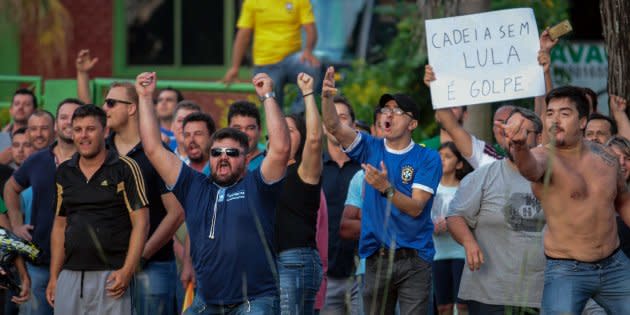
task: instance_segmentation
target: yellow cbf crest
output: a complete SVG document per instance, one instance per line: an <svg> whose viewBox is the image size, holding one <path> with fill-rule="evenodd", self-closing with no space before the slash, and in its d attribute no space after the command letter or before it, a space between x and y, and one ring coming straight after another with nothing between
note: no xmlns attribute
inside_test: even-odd
<svg viewBox="0 0 630 315"><path fill-rule="evenodd" d="M411 182L413 178L414 172L413 166L407 165L403 167L401 171L401 177L403 184L407 184Z"/></svg>

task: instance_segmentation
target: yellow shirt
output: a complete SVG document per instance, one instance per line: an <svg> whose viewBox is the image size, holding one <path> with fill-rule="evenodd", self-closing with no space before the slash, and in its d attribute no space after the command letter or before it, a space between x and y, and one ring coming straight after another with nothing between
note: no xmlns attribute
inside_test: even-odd
<svg viewBox="0 0 630 315"><path fill-rule="evenodd" d="M243 4L240 16L237 23L237 28L253 29L253 63L258 66L273 64L277 63L289 55L301 49L301 26L315 22L311 4L309 0L245 0Z"/></svg>

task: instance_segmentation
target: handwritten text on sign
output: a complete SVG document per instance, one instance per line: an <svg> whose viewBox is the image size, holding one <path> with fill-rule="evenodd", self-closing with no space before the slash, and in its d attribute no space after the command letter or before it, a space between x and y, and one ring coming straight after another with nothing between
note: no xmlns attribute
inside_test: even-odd
<svg viewBox="0 0 630 315"><path fill-rule="evenodd" d="M539 48L539 37L533 10L527 8L505 10L426 21L426 30L429 61L436 75L436 81L431 82L431 92L433 107L438 108L486 103L537 96L545 93L543 71L537 60L537 55Z"/></svg>

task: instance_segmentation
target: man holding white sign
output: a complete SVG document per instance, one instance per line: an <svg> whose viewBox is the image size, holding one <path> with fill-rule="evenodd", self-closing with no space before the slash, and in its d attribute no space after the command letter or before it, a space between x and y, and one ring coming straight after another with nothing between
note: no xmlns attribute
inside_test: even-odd
<svg viewBox="0 0 630 315"><path fill-rule="evenodd" d="M440 78L431 84L432 103L435 109L456 106L478 104L543 95L545 91L543 72L537 60L539 38L533 9L521 8L431 20L426 20L426 30L429 61L435 72L440 73Z"/></svg>

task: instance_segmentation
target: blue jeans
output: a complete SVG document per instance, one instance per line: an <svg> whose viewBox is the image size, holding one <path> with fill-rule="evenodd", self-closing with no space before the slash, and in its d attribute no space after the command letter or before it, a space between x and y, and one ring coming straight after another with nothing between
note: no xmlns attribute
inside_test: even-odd
<svg viewBox="0 0 630 315"><path fill-rule="evenodd" d="M282 315L295 314L313 314L316 296L321 284L322 278L322 266L318 251L313 248L294 248L296 249L285 250L278 255L277 260L280 282L280 310Z"/></svg>
<svg viewBox="0 0 630 315"><path fill-rule="evenodd" d="M31 281L31 296L29 300L20 306L20 315L53 315L53 308L48 303L46 297L46 290L49 279L49 266L37 266L27 263L27 268Z"/></svg>
<svg viewBox="0 0 630 315"><path fill-rule="evenodd" d="M198 295L195 295L192 305L186 310L185 315L266 315L276 315L278 311L278 300L276 296L262 297L250 300L243 303L232 305L208 305L204 303Z"/></svg>
<svg viewBox="0 0 630 315"><path fill-rule="evenodd" d="M288 83L296 84L298 73L303 72L309 74L314 80L314 93L319 94L321 90L320 68L305 63L301 63L299 59L301 55L301 52L297 52L286 57L286 58L275 64L259 66L255 66L253 70L254 74L265 73L270 76L273 81L274 91L278 103L282 108L284 101L284 86ZM298 88L298 95L291 105L291 113L300 113L305 111L304 103L302 95Z"/></svg>
<svg viewBox="0 0 630 315"><path fill-rule="evenodd" d="M137 315L147 315L174 314L175 310L175 287L172 280L176 277L176 268L175 261L148 262L143 270L135 275L135 284L134 305Z"/></svg>
<svg viewBox="0 0 630 315"><path fill-rule="evenodd" d="M630 314L630 261L620 249L612 255L595 263L588 263L571 260L547 259L545 271L545 279L542 304L542 310L545 315L558 314L580 314L589 298L592 298L610 314Z"/></svg>

